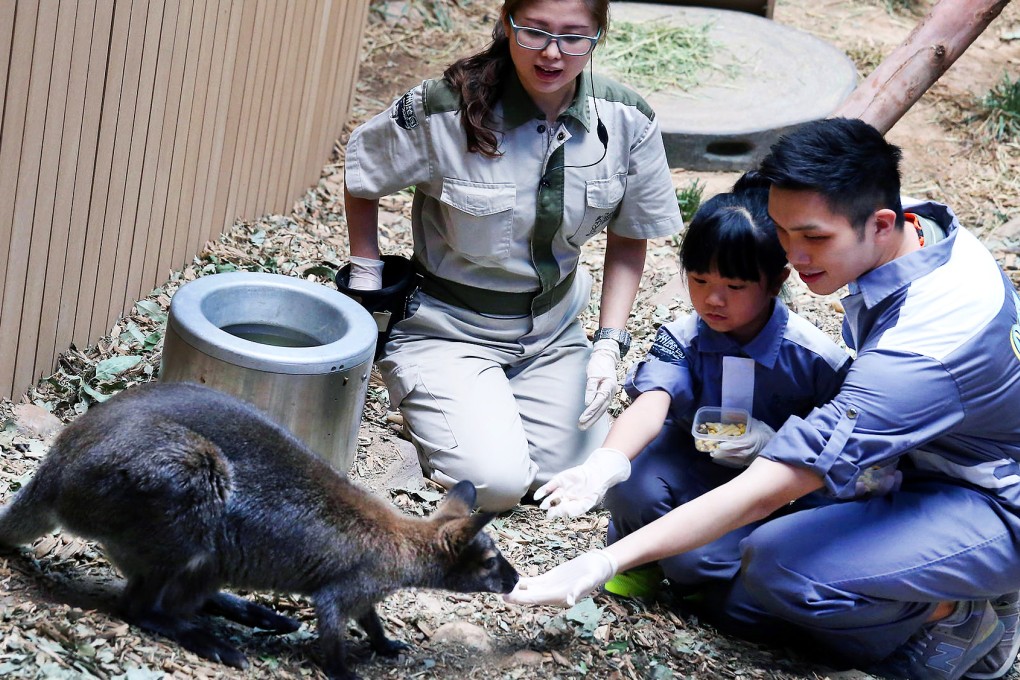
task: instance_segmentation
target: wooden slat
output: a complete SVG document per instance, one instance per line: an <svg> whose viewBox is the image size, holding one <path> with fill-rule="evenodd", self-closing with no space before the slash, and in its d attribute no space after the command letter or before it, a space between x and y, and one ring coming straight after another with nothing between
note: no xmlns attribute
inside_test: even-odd
<svg viewBox="0 0 1020 680"><path fill-rule="evenodd" d="M238 129L230 171L230 178L224 212L226 221L232 222L241 215L248 215L243 210L254 145L252 141L257 123L259 103L264 99L262 86L266 71L264 65L269 53L264 37L271 19L267 2L258 1L254 3L256 9L249 46L248 67L246 71L243 95L238 119Z"/></svg>
<svg viewBox="0 0 1020 680"><path fill-rule="evenodd" d="M118 197L114 175L120 150L118 146L118 121L120 110L120 98L128 40L128 25L131 13L129 5L114 2L113 7L113 20L110 32L103 100L99 123L99 136L83 262L88 263L83 268L80 286L79 311L76 317L75 334L87 340L94 338L93 330L105 325L105 312L108 307L108 285L102 262L109 262L109 255L103 256L103 252L115 248L117 233L116 228L107 228L108 213L112 224L116 224L116 213L110 210ZM106 291L97 296L97 288ZM96 320L97 314L102 320Z"/></svg>
<svg viewBox="0 0 1020 680"><path fill-rule="evenodd" d="M258 179L262 166L261 159L265 143L265 131L272 103L265 93L272 90L275 84L274 49L279 43L274 37L285 10L284 4L278 2L266 2L266 19L258 43L259 53L257 90L253 104L246 143L247 147L242 166L240 190L238 196L237 210L250 219L259 216L256 203L258 199Z"/></svg>
<svg viewBox="0 0 1020 680"><path fill-rule="evenodd" d="M231 129L231 124L236 122L240 102L243 97L244 76L247 66L241 60L246 59L251 39L238 40L241 34L249 35L254 18L254 5L238 0L229 3L230 18L227 28L223 64L217 89L220 94L215 134L213 139L207 181L207 191L200 213L203 217L204 240L211 240L231 225L224 222L223 211L226 202L227 184L229 180L229 165L233 159L233 145L236 139L236 128Z"/></svg>
<svg viewBox="0 0 1020 680"><path fill-rule="evenodd" d="M233 55L229 37L232 30L236 30L236 23L239 18L239 11L235 17L232 0L219 0L214 47L208 81L209 85L204 116L209 123L203 129L198 165L199 169L199 179L192 202L189 221L193 228L195 247L199 251L210 238L210 217L205 206L214 200L215 182L218 176L217 166L222 152L223 127L230 89L223 84L224 71L229 73L232 68ZM218 234L220 230L215 228L214 233Z"/></svg>
<svg viewBox="0 0 1020 680"><path fill-rule="evenodd" d="M36 194L36 206L33 222L32 249L29 258L22 315L20 344L27 348L35 347L35 352L19 351L15 371L15 383L29 385L47 371L54 360L56 327L62 278L47 276L51 272L64 272L68 238L68 225L64 209L69 203L73 178L73 163L77 132L72 130L64 140L66 116L69 102L70 77L77 20L77 2L59 3L55 34L54 52L50 73L45 119L42 156ZM58 200L61 204L61 215L57 209Z"/></svg>
<svg viewBox="0 0 1020 680"><path fill-rule="evenodd" d="M159 20L161 28L157 56L152 79L152 100L149 113L150 121L140 179L136 231L141 230L140 238L136 235L130 260L131 272L129 279L131 294L125 301L125 309L144 296L157 284L159 249L163 228L162 218L166 195L165 187L159 191L160 180L169 176L169 167L162 168L159 161L168 147L171 151L174 132L173 123L167 128L168 117L172 109L175 118L179 86L171 100L170 95L175 49L181 47L177 42L179 4L174 0L162 3L162 14Z"/></svg>
<svg viewBox="0 0 1020 680"><path fill-rule="evenodd" d="M251 164L246 165L245 161L249 147L251 132L255 127L255 119L258 118L257 107L262 95L257 90L257 84L263 71L259 66L259 58L266 52L262 44L262 35L268 22L267 18L266 3L258 1L255 5L255 14L249 40L244 42L248 52L243 88L240 95L234 98L241 103L237 115L237 139L234 144L234 157L226 191L226 202L223 211L224 228L242 216L239 198L248 179L247 173L251 172ZM245 7L251 7L251 3L246 3Z"/></svg>
<svg viewBox="0 0 1020 680"><path fill-rule="evenodd" d="M314 147L310 147L305 153L303 172L311 176L320 170L329 157L335 139L339 136L340 130L331 129L325 121L332 119L334 102L336 97L336 75L342 66L339 62L345 40L344 31L339 30L348 14L349 4L339 0L330 0L327 4L322 19L323 29L326 33L327 41L323 48L323 63L320 68L316 90L316 100L311 119L309 137L314 137Z"/></svg>
<svg viewBox="0 0 1020 680"><path fill-rule="evenodd" d="M85 129L84 121L93 110L98 110L99 94L90 88L89 72L96 72L91 63L94 44L93 35L96 18L96 0L79 0L77 7L61 147L61 157L58 182L55 192L54 224L65 225L66 237L61 275L57 281L52 276L44 298L44 321L51 316L54 323L52 344L54 355L50 360L50 367L56 364L56 356L71 344L82 263L84 231L80 216L87 208L87 188L91 181L91 159L94 155L96 137L94 129ZM49 334L48 326L40 329L40 339ZM38 362L45 361L45 352L38 351ZM56 296L56 302L50 300L51 294ZM89 158L88 166L83 162Z"/></svg>
<svg viewBox="0 0 1020 680"><path fill-rule="evenodd" d="M147 125L144 121L137 119L135 111L138 102L141 77L141 64L148 13L146 0L131 0L130 7L124 6L123 11L130 15L125 24L125 40L123 70L120 82L115 138L106 211L103 242L99 255L95 297L90 335L94 338L105 335L121 312L128 263L124 261L133 235L134 209L128 196L133 190L137 198L132 164L135 160L131 153L137 127ZM122 4L118 2L116 11L121 11Z"/></svg>
<svg viewBox="0 0 1020 680"><path fill-rule="evenodd" d="M194 203L203 190L205 171L200 164L200 158L204 155L203 142L214 122L208 120L207 107L210 100L215 101L216 94L210 84L210 75L215 54L218 48L216 37L217 24L220 18L220 2L206 0L201 43L195 81L190 96L192 105L191 120L181 192L182 200L179 206L176 220L178 225L178 246L182 246L187 258L199 251L202 243L201 227L191 219Z"/></svg>
<svg viewBox="0 0 1020 680"><path fill-rule="evenodd" d="M169 242L172 252L170 267L176 269L182 267L191 257L188 247L188 224L179 222L179 213L187 203L190 190L186 188L186 174L189 148L194 146L189 140L201 134L200 121L196 120L199 114L195 112L195 103L199 64L204 34L205 16L207 12L215 13L204 1L193 3L188 46L180 95L181 101L179 110L166 209L166 229L174 234Z"/></svg>
<svg viewBox="0 0 1020 680"><path fill-rule="evenodd" d="M88 61L81 125L81 137L76 165L66 269L63 275L64 286L61 298L57 346L58 350L74 343L81 347L88 345L88 320L92 307L81 304L81 287L88 271L94 283L95 260L86 259L86 245L89 234L91 204L97 164L105 79L109 46L109 38L113 20L113 0L98 0L95 5L91 36L87 43Z"/></svg>
<svg viewBox="0 0 1020 680"><path fill-rule="evenodd" d="M13 37L16 8L16 0L0 0L0 46L11 45ZM3 102L5 101L8 73L11 61L11 50L0 49L0 125L3 120ZM0 136L0 147L4 140ZM4 257L7 253L0 253Z"/></svg>
<svg viewBox="0 0 1020 680"><path fill-rule="evenodd" d="M314 43L305 81L305 93L304 100L307 104L303 109L297 136L300 149L295 155L291 164L290 195L297 195L306 187L314 187L323 166L328 159L328 152L322 153L322 141L330 136L327 131L315 126L315 118L328 99L322 89L322 70L329 71L325 60L332 42L339 39L339 33L328 22L337 15L332 0L319 0L315 7L315 22L313 26Z"/></svg>
<svg viewBox="0 0 1020 680"><path fill-rule="evenodd" d="M343 49L337 64L338 74L334 85L336 94L335 102L332 110L333 116L329 126L338 136L347 117L350 104L353 98L353 84L356 80L359 61L360 41L354 40L345 40L342 45ZM347 8L345 23L353 21L360 8L362 17L360 21L364 22L367 12L367 6L356 6L352 3Z"/></svg>
<svg viewBox="0 0 1020 680"><path fill-rule="evenodd" d="M160 130L152 124L156 66L163 34L163 0L146 0L136 4L133 11L141 16L139 20L145 27L141 37L140 53L130 140L126 164L126 177L120 212L119 238L116 254L116 264L112 270L111 299L108 314L108 326L137 300L147 228L147 224L140 220L140 213L148 210L149 195L142 198L142 182L143 168L151 135L157 140Z"/></svg>
<svg viewBox="0 0 1020 680"><path fill-rule="evenodd" d="M0 232L0 264L4 265L0 274L0 342L0 385L12 386L20 329L20 282L12 273L9 261L22 257L24 249L17 244L25 240L30 229L29 225L15 223L22 150L28 106L38 5L30 5L15 13L6 12L7 16L13 16L9 69L6 73L5 99L0 122L0 168L10 168L8 172L0 172L0 225L11 225Z"/></svg>
<svg viewBox="0 0 1020 680"><path fill-rule="evenodd" d="M294 4L294 13L290 20L290 46L285 48L286 66L284 86L280 93L281 106L273 146L266 151L272 160L266 192L271 202L270 212L281 214L289 213L295 197L288 191L289 174L287 170L297 145L296 133L297 121L302 105L302 88L305 69L307 65L309 44L306 38L311 32L310 21L315 7L307 1Z"/></svg>
<svg viewBox="0 0 1020 680"><path fill-rule="evenodd" d="M266 95L268 100L264 120L260 115L259 136L255 143L255 166L259 171L252 176L255 192L252 216L258 216L266 214L269 203L268 191L270 166L271 162L268 156L268 151L275 140L276 122L282 102L273 95L284 86L284 74L287 67L287 50L290 46L291 23L294 17L294 2L281 3L285 11L280 15L274 32L276 37L272 42L272 49L269 55L269 68L271 79Z"/></svg>
<svg viewBox="0 0 1020 680"><path fill-rule="evenodd" d="M158 159L151 222L158 230L159 238L152 241L151 248L147 245L147 261L155 254L157 279L166 275L181 264L175 261L176 213L178 202L179 173L182 167L182 153L176 153L185 146L186 123L182 124L182 118L190 114L190 107L182 106L182 96L188 57L191 53L190 46L192 19L194 9L193 0L179 0L178 6L173 53L162 124L162 134Z"/></svg>
<svg viewBox="0 0 1020 680"><path fill-rule="evenodd" d="M353 75L347 77L346 72L357 66L357 52L354 53L354 62L347 61L350 48L349 41L343 39L337 46L337 50L332 58L332 69L329 82L326 86L330 96L322 123L323 128L332 131L333 140L339 137L342 131L342 124L347 116L344 100L343 93L338 91L350 77L350 86L353 87ZM340 19L340 25L346 25L350 23L356 9L349 4L344 4L344 14Z"/></svg>
<svg viewBox="0 0 1020 680"><path fill-rule="evenodd" d="M24 329L21 324L25 289L29 272L29 262L33 245L37 250L43 245L37 241L39 233L32 231L42 152L46 104L48 93L50 68L52 63L58 7L55 0L39 3L39 10L31 27L24 28L35 34L28 52L31 63L22 131L20 153L16 164L17 174L9 256L7 260L6 275L0 324L0 337L18 338L17 349L10 358L3 357L8 381L22 389L26 387L30 372L26 372L24 366L16 366L17 354L34 352L34 345L21 342L22 333L28 333L34 343L38 329ZM16 27L16 33L22 28Z"/></svg>

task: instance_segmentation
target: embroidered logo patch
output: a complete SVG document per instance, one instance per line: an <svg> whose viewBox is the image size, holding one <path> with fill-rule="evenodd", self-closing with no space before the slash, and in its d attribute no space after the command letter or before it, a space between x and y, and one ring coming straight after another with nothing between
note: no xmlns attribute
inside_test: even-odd
<svg viewBox="0 0 1020 680"><path fill-rule="evenodd" d="M592 226L587 232L587 236L590 237L601 231L604 226L609 222L612 216L612 212L606 212L599 215L595 220Z"/></svg>
<svg viewBox="0 0 1020 680"><path fill-rule="evenodd" d="M394 105L391 116L399 127L406 130L410 130L418 126L418 121L414 109L412 92L408 90Z"/></svg>
<svg viewBox="0 0 1020 680"><path fill-rule="evenodd" d="M680 344L672 334L662 326L658 332L649 353L653 356L661 360L673 363L681 361L685 359L685 355Z"/></svg>

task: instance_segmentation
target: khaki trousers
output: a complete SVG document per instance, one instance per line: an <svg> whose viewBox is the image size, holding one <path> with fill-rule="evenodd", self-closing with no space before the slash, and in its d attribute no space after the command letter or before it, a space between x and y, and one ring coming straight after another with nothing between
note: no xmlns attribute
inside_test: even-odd
<svg viewBox="0 0 1020 680"><path fill-rule="evenodd" d="M447 488L462 480L470 480L477 487L479 508L495 512L513 508L525 494L549 480L555 473L584 462L590 452L602 444L610 423L606 415L585 432L577 428L577 420L583 409L587 362L592 348L577 317L590 298L591 275L580 269L572 291L546 315L508 318L487 316L441 302L419 291L410 302L409 316L395 326L378 366L389 391L391 405L401 411L426 476Z"/></svg>

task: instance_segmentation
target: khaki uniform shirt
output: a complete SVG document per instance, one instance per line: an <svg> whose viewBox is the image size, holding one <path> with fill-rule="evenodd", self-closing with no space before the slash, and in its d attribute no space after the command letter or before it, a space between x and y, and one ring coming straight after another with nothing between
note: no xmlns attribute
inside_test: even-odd
<svg viewBox="0 0 1020 680"><path fill-rule="evenodd" d="M593 89L587 73L579 77L575 100L551 127L513 74L494 112L501 156L494 158L468 151L458 108L458 95L442 80L427 80L398 99L389 111L384 111L355 130L347 144L345 181L351 195L374 199L415 185L412 222L415 258L429 273L457 283L506 292L546 291L573 273L583 244L604 229L625 237L644 239L676 233L683 227L658 125L650 107L634 91L595 75ZM598 114L609 134L605 150L596 132L595 102Z"/></svg>

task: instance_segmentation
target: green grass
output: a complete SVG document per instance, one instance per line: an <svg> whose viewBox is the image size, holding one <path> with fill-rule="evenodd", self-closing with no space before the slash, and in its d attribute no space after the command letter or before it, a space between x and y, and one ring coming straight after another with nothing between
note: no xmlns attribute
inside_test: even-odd
<svg viewBox="0 0 1020 680"><path fill-rule="evenodd" d="M997 141L1006 141L1020 139L1020 78L1011 79L1005 74L1001 81L990 90L982 100L980 105L985 117L982 127L987 134Z"/></svg>
<svg viewBox="0 0 1020 680"><path fill-rule="evenodd" d="M719 44L709 37L710 24L679 26L662 20L638 22L614 21L596 59L605 69L630 86L644 93L649 93L668 89L691 90L705 79L705 70L713 67Z"/></svg>
<svg viewBox="0 0 1020 680"><path fill-rule="evenodd" d="M676 190L676 196L685 225L689 224L694 215L701 203L705 185L695 178L689 182L687 186L681 188Z"/></svg>

